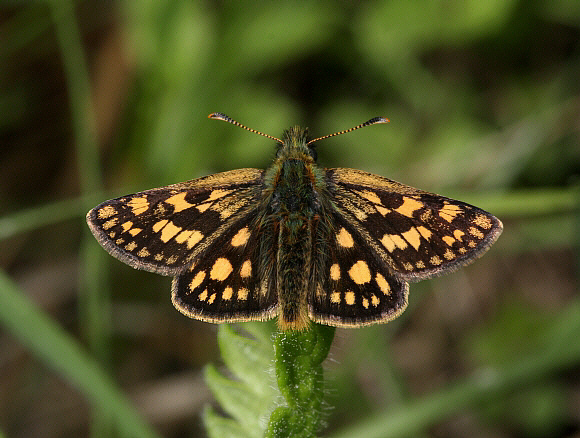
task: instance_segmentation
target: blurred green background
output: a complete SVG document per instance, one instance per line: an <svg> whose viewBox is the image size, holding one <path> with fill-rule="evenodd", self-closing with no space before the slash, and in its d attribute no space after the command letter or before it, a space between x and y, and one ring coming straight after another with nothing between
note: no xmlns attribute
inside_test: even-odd
<svg viewBox="0 0 580 438"><path fill-rule="evenodd" d="M480 206L503 219L505 231L493 248L478 262L449 276L411 285L410 308L394 323L351 330L338 330L327 366L327 436L504 437L580 437L580 303L578 285L580 226L580 4L577 0L535 1L279 1L53 1L41 2L0 2L0 227L0 437L139 436L115 417L146 422L165 437L205 436L199 413L213 400L200 375L205 363L220 363L214 325L187 319L170 305L170 279L133 270L107 255L91 236L83 218L87 210L105 199L233 168L267 166L275 154L274 142L206 117L210 112L221 111L250 127L277 137L293 124L307 125L315 137L351 127L379 115L392 121L318 143L319 163L325 167L355 167ZM115 399L115 387L131 401Z"/></svg>

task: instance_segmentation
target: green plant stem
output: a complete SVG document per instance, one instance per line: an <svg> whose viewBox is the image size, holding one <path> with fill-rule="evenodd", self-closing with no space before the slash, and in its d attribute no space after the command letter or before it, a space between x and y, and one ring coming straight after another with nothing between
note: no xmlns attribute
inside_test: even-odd
<svg viewBox="0 0 580 438"><path fill-rule="evenodd" d="M154 438L159 437L144 420L102 368L75 340L48 316L38 309L12 281L4 272L0 270L0 322L40 360L58 372L73 385L101 412L105 412L114 422L124 437Z"/></svg>
<svg viewBox="0 0 580 438"><path fill-rule="evenodd" d="M272 413L266 434L268 438L295 437L313 437L320 428L322 413L321 405L323 400L324 388L322 363L327 356L334 336L334 328L313 323L307 331L286 331L277 333L274 341L275 351L275 367L279 390L283 396L287 405L279 407Z"/></svg>

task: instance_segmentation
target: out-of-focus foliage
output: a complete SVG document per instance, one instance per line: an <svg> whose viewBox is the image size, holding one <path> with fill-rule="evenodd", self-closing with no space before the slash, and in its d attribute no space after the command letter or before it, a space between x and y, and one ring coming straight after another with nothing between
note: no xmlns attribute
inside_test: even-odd
<svg viewBox="0 0 580 438"><path fill-rule="evenodd" d="M107 198L234 168L267 166L276 151L272 141L205 117L213 111L223 112L250 127L278 137L291 124L308 125L314 137L349 128L377 115L392 121L318 143L320 165L359 168L476 204L503 219L506 231L485 257L451 276L411 285L410 306L403 316L389 325L337 331L326 370L329 434L362 425L368 417L392 415L397 425L410 423L422 400L435 400L457 381L489 368L507 369L543 352L546 339L570 339L545 332L566 323L570 333L580 335L579 322L566 311L578 306L580 133L580 4L577 0L537 1L375 1L237 2L127 0L54 2L2 2L0 15L0 266L20 290L91 352L142 414L165 436L204 436L200 413L211 398L201 376L204 364L219 361L214 326L186 319L171 307L169 279L134 271L104 254L87 232L83 217L89 207ZM115 422L66 372L54 373L51 360L22 339L30 322L22 319L20 329L0 333L0 430L10 437L110 436ZM565 437L580 433L578 362L542 372L524 391L513 388L487 405L456 406L425 423L424 436Z"/></svg>

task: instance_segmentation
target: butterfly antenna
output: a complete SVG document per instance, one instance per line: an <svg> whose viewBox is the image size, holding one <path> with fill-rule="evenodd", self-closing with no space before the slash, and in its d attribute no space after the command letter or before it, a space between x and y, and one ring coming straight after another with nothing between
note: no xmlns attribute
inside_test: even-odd
<svg viewBox="0 0 580 438"><path fill-rule="evenodd" d="M208 116L208 118L213 119L221 120L232 124L239 127L256 134L272 139L281 144L283 144L283 141L275 137L268 135L256 130L249 128L226 115L222 113L213 113Z"/></svg>
<svg viewBox="0 0 580 438"><path fill-rule="evenodd" d="M334 133L310 140L307 144L308 145L320 140L328 138L351 132L360 128L376 124L385 123L389 123L389 119L381 117L375 117L363 123L352 128Z"/></svg>

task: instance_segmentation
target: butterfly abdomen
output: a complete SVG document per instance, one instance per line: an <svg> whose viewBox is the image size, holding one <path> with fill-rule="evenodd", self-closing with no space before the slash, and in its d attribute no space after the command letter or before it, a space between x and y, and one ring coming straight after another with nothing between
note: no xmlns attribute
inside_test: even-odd
<svg viewBox="0 0 580 438"><path fill-rule="evenodd" d="M307 327L309 320L308 316L307 295L310 288L310 275L312 252L312 232L318 209L317 193L314 174L317 170L313 162L294 158L279 161L278 171L273 180L271 203L270 208L271 214L278 225L278 249L276 253L278 310L280 327L286 329L303 329Z"/></svg>
<svg viewBox="0 0 580 438"><path fill-rule="evenodd" d="M292 214L280 223L277 259L277 287L279 312L278 321L279 326L284 329L305 329L308 324L307 294L309 287L312 247L311 221Z"/></svg>

